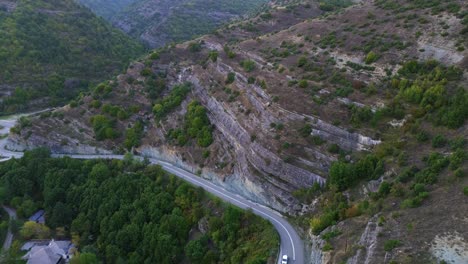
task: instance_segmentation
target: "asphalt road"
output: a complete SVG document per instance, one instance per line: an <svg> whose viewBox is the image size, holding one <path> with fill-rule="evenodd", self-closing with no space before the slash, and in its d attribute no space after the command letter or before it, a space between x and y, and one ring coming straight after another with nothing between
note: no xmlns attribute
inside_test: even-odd
<svg viewBox="0 0 468 264"><path fill-rule="evenodd" d="M3 250L8 250L11 246L13 239L13 234L11 231L11 227L10 229L9 227L8 232L3 245ZM10 221L15 219L17 218L16 213L17 212L13 209L5 206L3 206L3 209L8 213L10 220Z"/></svg>
<svg viewBox="0 0 468 264"><path fill-rule="evenodd" d="M182 179L187 181L196 186L201 187L205 190L227 202L246 210L250 210L257 215L271 222L279 233L281 241L280 246L280 251L278 263L281 263L281 256L285 254L289 256L289 263L298 264L304 264L304 246L300 237L288 221L279 213L269 208L251 201L239 195L234 194L215 184L198 176L167 162L155 159L149 159L150 163L160 165L167 171ZM78 159L123 159L124 155L61 155L57 154L53 157L61 157L66 156ZM3 158L0 162L13 158L20 158L24 154L20 152L13 152L5 149L6 141L5 137L0 140L0 154ZM11 127L13 123L8 120L0 120L0 125L4 127Z"/></svg>

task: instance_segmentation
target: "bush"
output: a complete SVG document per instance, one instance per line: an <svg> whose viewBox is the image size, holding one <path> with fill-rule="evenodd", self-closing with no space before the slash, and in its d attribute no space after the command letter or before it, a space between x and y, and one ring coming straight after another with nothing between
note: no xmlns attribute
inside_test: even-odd
<svg viewBox="0 0 468 264"><path fill-rule="evenodd" d="M310 124L306 124L300 129L299 130L299 134L303 137L305 138L306 137L310 136L313 130L312 126Z"/></svg>
<svg viewBox="0 0 468 264"><path fill-rule="evenodd" d="M450 161L449 168L454 171L458 169L463 163L467 158L467 156L466 152L462 149L458 149L451 155L449 159Z"/></svg>
<svg viewBox="0 0 468 264"><path fill-rule="evenodd" d="M429 140L429 134L427 132L423 131L419 132L416 136L417 141L420 142L425 142Z"/></svg>
<svg viewBox="0 0 468 264"><path fill-rule="evenodd" d="M156 60L160 58L160 56L159 52L155 52L151 53L151 54L149 58L152 60Z"/></svg>
<svg viewBox="0 0 468 264"><path fill-rule="evenodd" d="M464 195L468 196L468 186L465 186L463 189L463 191Z"/></svg>
<svg viewBox="0 0 468 264"><path fill-rule="evenodd" d="M209 59L210 59L214 62L216 62L218 58L219 54L217 51L210 51L209 54Z"/></svg>
<svg viewBox="0 0 468 264"><path fill-rule="evenodd" d="M300 81L299 82L298 84L300 88L307 88L308 86L308 81L304 79Z"/></svg>
<svg viewBox="0 0 468 264"><path fill-rule="evenodd" d="M144 68L140 73L141 75L146 77L152 75L152 72L150 68Z"/></svg>
<svg viewBox="0 0 468 264"><path fill-rule="evenodd" d="M397 240L387 240L384 244L384 250L387 251L391 251L396 248L402 245L401 241Z"/></svg>
<svg viewBox="0 0 468 264"><path fill-rule="evenodd" d="M101 107L102 104L101 101L97 100L94 100L90 102L90 107L95 108L96 108L96 109Z"/></svg>
<svg viewBox="0 0 468 264"><path fill-rule="evenodd" d="M234 72L229 72L231 73L228 73L227 77L225 82L227 83L225 84L230 84L234 82L235 80L235 76L236 76Z"/></svg>
<svg viewBox="0 0 468 264"><path fill-rule="evenodd" d="M447 142L447 139L442 135L436 135L432 140L432 147L435 148L440 148L445 146Z"/></svg>
<svg viewBox="0 0 468 264"><path fill-rule="evenodd" d="M370 51L367 55L365 59L365 63L368 64L370 64L374 62L378 59L378 55L372 51Z"/></svg>
<svg viewBox="0 0 468 264"><path fill-rule="evenodd" d="M354 185L358 181L364 179L375 179L380 176L383 172L383 161L379 160L376 156L372 155L368 155L354 164L347 163L342 161L338 161L333 163L330 169L327 184L330 185L335 186L341 191L346 189Z"/></svg>
<svg viewBox="0 0 468 264"><path fill-rule="evenodd" d="M46 239L50 238L50 229L44 225L36 223L37 222L27 221L23 226L20 231L20 233L23 239L33 239L31 238L40 239Z"/></svg>
<svg viewBox="0 0 468 264"><path fill-rule="evenodd" d="M132 128L127 129L125 136L124 146L127 150L131 150L133 147L137 147L140 145L142 136L143 136L143 130L144 128L142 123L138 121Z"/></svg>
<svg viewBox="0 0 468 264"><path fill-rule="evenodd" d="M190 83L184 83L186 84L174 86L171 92L168 96L161 100L157 102L153 107L153 112L156 118L156 119L160 119L167 115L171 111L180 105L192 88Z"/></svg>
<svg viewBox="0 0 468 264"><path fill-rule="evenodd" d="M331 144L328 148L327 150L329 150L327 151L333 154L339 154L341 152L341 148L337 145L339 144Z"/></svg>
<svg viewBox="0 0 468 264"><path fill-rule="evenodd" d="M303 66L307 65L308 62L306 57L301 57L298 61L297 66L300 67L305 67Z"/></svg>
<svg viewBox="0 0 468 264"><path fill-rule="evenodd" d="M200 42L193 42L189 44L189 48L190 52L197 53L195 52L200 52L202 48L202 43Z"/></svg>
<svg viewBox="0 0 468 264"><path fill-rule="evenodd" d="M172 139L177 141L178 145L182 146L186 144L189 139L197 139L197 144L201 147L207 147L212 144L213 141L211 124L210 123L206 113L206 109L196 101L192 101L188 106L187 111L185 118L185 123L183 129L170 130L168 136Z"/></svg>
<svg viewBox="0 0 468 264"><path fill-rule="evenodd" d="M412 167L403 169L403 171L398 175L397 180L398 182L405 183L409 182L410 180L414 178L415 174L420 170L416 167L414 166Z"/></svg>
<svg viewBox="0 0 468 264"><path fill-rule="evenodd" d="M108 139L114 139L118 137L119 136L118 132L114 130L115 121L111 120L105 116L103 115L97 115L92 117L91 117L90 121L93 127L93 128L96 138L98 141Z"/></svg>
<svg viewBox="0 0 468 264"><path fill-rule="evenodd" d="M245 60L240 63L240 64L244 69L247 72L251 72L255 70L255 66L256 66L255 62L251 60Z"/></svg>

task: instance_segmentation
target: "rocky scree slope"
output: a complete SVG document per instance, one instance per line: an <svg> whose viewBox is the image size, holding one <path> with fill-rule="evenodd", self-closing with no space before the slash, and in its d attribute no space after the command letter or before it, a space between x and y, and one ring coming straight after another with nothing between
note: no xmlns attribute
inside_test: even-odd
<svg viewBox="0 0 468 264"><path fill-rule="evenodd" d="M84 95L66 107L30 120L23 120L10 142L10 148L49 147L52 151L69 153L120 152L130 149L142 154L174 162L238 193L282 211L298 215L298 223L308 234L307 239L311 263L426 263L464 259L466 197L459 186L467 186L464 140L467 136L466 119L466 4L462 1L426 4L420 1L366 1L342 10L316 17L323 12L318 5L294 5L291 13L279 9L198 40L154 52L142 61L132 64L127 73L100 85L90 94ZM384 166L370 174L358 172L352 183L336 181L336 168L345 168L338 175L345 179L346 172L361 164L374 163L377 158ZM283 16L295 16L295 10L309 10L312 18L291 26L276 19ZM275 24L267 34L245 30ZM457 250L446 240L454 236L463 250ZM192 133L192 127L203 127L205 134ZM328 187L320 189L313 184L326 182ZM193 111L195 100L201 107ZM371 151L373 158L364 158ZM438 229L431 227L444 222Z"/></svg>

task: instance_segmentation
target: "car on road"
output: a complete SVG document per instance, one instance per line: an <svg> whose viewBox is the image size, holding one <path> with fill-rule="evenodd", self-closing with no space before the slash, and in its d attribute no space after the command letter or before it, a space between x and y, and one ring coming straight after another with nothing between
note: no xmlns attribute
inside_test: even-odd
<svg viewBox="0 0 468 264"><path fill-rule="evenodd" d="M288 262L288 256L287 255L283 255L282 259L281 264L287 264Z"/></svg>

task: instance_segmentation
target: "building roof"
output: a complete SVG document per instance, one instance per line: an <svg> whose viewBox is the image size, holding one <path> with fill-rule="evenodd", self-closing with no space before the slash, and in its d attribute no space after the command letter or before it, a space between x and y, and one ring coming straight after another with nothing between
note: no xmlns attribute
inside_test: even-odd
<svg viewBox="0 0 468 264"><path fill-rule="evenodd" d="M22 258L27 260L27 264L54 264L61 263L68 258L69 254L69 250L74 246L70 241L56 241L52 240L47 244L44 245L44 241L34 241L28 242L22 247L26 249L29 247L29 252Z"/></svg>
<svg viewBox="0 0 468 264"><path fill-rule="evenodd" d="M43 210L39 210L28 219L30 221L32 221L38 223L45 224L45 211Z"/></svg>

